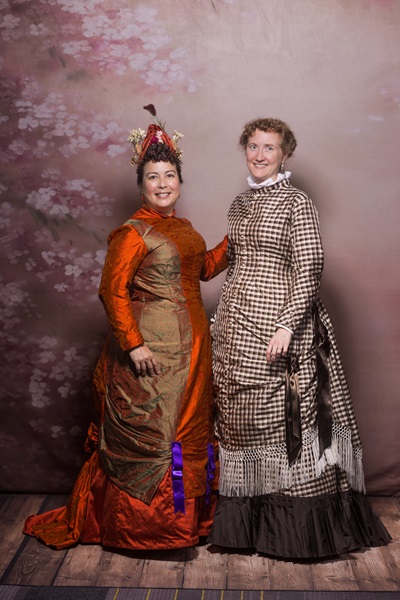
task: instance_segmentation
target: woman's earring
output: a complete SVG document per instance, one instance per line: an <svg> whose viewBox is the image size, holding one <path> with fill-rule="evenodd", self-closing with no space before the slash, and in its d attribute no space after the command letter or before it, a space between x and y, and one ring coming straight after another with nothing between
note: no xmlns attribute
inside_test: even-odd
<svg viewBox="0 0 400 600"><path fill-rule="evenodd" d="M282 163L280 167L280 170L283 171L284 171L284 163Z"/></svg>

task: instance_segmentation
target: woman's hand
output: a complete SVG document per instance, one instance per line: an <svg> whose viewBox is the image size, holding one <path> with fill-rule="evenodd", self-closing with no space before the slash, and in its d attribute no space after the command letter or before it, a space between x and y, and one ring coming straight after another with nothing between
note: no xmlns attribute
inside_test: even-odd
<svg viewBox="0 0 400 600"><path fill-rule="evenodd" d="M160 373L160 369L156 360L149 348L144 345L130 351L129 355L133 363L138 374L145 376L147 372L149 376L157 375Z"/></svg>
<svg viewBox="0 0 400 600"><path fill-rule="evenodd" d="M276 332L271 339L268 345L266 353L267 363L273 363L282 356L286 356L288 351L292 336L292 334L287 330L283 328L278 328Z"/></svg>

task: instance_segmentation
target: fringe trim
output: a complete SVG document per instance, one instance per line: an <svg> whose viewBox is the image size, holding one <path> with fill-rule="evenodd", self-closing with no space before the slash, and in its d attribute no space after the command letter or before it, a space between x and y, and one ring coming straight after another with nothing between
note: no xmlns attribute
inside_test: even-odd
<svg viewBox="0 0 400 600"><path fill-rule="evenodd" d="M304 484L321 476L327 466L338 465L346 474L351 488L365 494L364 473L362 463L362 446L353 447L351 440L351 429L337 423L332 424L332 444L319 458L318 430L310 430L303 433L303 441L301 453L297 460L289 467L285 444L240 450L227 450L220 446L220 464L221 472L219 484L219 493L224 496L251 497L274 493L284 489L289 489L295 485Z"/></svg>

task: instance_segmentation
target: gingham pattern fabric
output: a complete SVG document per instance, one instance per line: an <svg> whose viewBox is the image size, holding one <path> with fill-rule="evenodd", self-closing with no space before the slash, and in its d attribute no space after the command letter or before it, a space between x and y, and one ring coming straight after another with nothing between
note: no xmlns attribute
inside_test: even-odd
<svg viewBox="0 0 400 600"><path fill-rule="evenodd" d="M320 477L309 482L293 486L288 490L280 490L279 495L286 495L294 497L312 497L322 495L327 495L348 491L350 487L346 473L336 466L328 466Z"/></svg>
<svg viewBox="0 0 400 600"><path fill-rule="evenodd" d="M353 486L363 489L360 441L353 410L330 318L318 297L323 258L317 210L308 196L292 186L288 179L258 190L249 190L239 195L232 204L228 217L229 253L230 264L216 312L213 333L213 361L217 408L216 432L220 443L222 464L221 469L220 492L224 495L257 495L305 485L318 478L328 465L337 464L346 471ZM330 381L335 429L335 448L320 460L317 454L303 448L301 457L289 468L285 452L285 417L284 413L285 377L285 358L280 359L273 365L266 363L266 348L279 323L294 331L290 348L291 353L297 355L300 363L299 382L303 438L316 438L317 387L312 307L317 310L329 334L331 350L329 360ZM249 461L249 450L257 450L257 457Z"/></svg>

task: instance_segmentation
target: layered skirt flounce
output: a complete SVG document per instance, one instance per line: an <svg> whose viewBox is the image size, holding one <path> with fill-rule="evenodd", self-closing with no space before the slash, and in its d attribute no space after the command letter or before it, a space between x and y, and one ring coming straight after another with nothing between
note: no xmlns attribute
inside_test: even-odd
<svg viewBox="0 0 400 600"><path fill-rule="evenodd" d="M384 526L372 510L366 496L359 492L349 491L313 497L296 497L273 494L249 498L220 496L213 526L208 541L221 547L254 550L260 553L281 558L310 559L329 557L367 547L386 545L391 538Z"/></svg>

